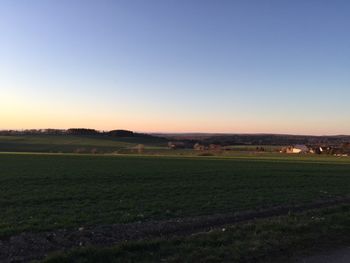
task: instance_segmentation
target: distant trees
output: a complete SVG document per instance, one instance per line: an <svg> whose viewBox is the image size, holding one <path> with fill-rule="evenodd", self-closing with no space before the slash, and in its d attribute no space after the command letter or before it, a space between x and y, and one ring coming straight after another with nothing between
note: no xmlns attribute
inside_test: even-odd
<svg viewBox="0 0 350 263"><path fill-rule="evenodd" d="M256 149L257 152L264 152L265 150L265 148L261 146L257 146Z"/></svg>
<svg viewBox="0 0 350 263"><path fill-rule="evenodd" d="M348 154L350 154L350 143L348 142L344 143L343 143L342 147L340 148L342 148L342 152Z"/></svg>
<svg viewBox="0 0 350 263"><path fill-rule="evenodd" d="M108 132L107 131L107 135L115 137L134 137L134 132L127 130L113 130Z"/></svg>
<svg viewBox="0 0 350 263"><path fill-rule="evenodd" d="M71 128L66 131L66 134L71 135L96 135L100 134L99 132L93 129L79 128Z"/></svg>
<svg viewBox="0 0 350 263"><path fill-rule="evenodd" d="M61 135L66 133L66 130L58 129L27 129L23 130L2 130L0 131L0 135L4 136L23 135Z"/></svg>
<svg viewBox="0 0 350 263"><path fill-rule="evenodd" d="M109 131L99 131L94 129L84 128L70 128L66 130L62 129L37 129L15 130L0 130L0 136L11 136L34 135L59 135L66 136L64 135L76 136L102 136L109 137L107 136L114 137L133 137L138 138L145 139L149 141L154 140L155 142L159 142L163 141L165 143L167 139L158 136L154 136L150 134L136 133L132 131L120 129Z"/></svg>

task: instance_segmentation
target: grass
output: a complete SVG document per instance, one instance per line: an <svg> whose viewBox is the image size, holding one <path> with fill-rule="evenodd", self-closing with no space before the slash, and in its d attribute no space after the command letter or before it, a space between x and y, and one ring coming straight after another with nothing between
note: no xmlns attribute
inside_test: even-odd
<svg viewBox="0 0 350 263"><path fill-rule="evenodd" d="M151 149L166 148L166 140L161 138L151 137L139 138L141 137L120 137L116 138L104 136L83 136L61 135L36 135L32 136L28 135L23 136L0 136L0 151L13 152L51 152L60 153L58 152L67 153L79 152L88 153L94 151L94 152L109 153L118 151L124 149L131 149L139 144L144 144L147 149Z"/></svg>
<svg viewBox="0 0 350 263"><path fill-rule="evenodd" d="M88 263L137 262L263 262L293 262L295 256L300 256L306 252L315 252L314 249L327 248L341 245L350 244L350 205L334 208L324 209L320 211L313 211L297 215L291 215L269 219L259 220L227 227L206 233L201 233L187 237L177 237L170 239L160 239L141 241L125 242L115 247L102 249L94 248L77 249L65 254L52 255L42 262L47 263L63 263L67 262L78 263Z"/></svg>
<svg viewBox="0 0 350 263"><path fill-rule="evenodd" d="M101 155L47 154L27 154L0 154L0 205L1 209L0 226L0 236L6 236L25 231L40 231L52 229L78 227L82 225L118 223L191 216L220 213L227 213L282 204L303 203L317 199L350 194L350 159L303 157L292 157L242 156L238 158L196 157L102 156Z"/></svg>

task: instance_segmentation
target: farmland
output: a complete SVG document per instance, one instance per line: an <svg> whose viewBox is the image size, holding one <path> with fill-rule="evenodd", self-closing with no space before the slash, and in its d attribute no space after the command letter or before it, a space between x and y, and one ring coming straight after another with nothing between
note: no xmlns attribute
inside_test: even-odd
<svg viewBox="0 0 350 263"><path fill-rule="evenodd" d="M0 225L0 235L4 236L25 231L39 231L67 227L77 227L87 224L99 224L120 223L202 215L206 214L225 213L284 204L309 202L313 200L349 194L350 184L350 162L346 159L331 158L319 161L314 159L286 160L281 159L194 157L168 157L122 156L24 154L0 154L0 161L0 199L2 211Z"/></svg>
<svg viewBox="0 0 350 263"><path fill-rule="evenodd" d="M23 135L21 136L0 136L0 151L11 152L28 152L75 153L73 152L88 153L94 152L101 153L109 153L116 152L122 149L127 149L131 150L139 144L144 144L147 149L154 149L161 148L166 146L166 142L164 139L155 137L144 138L134 137L123 137L117 138L102 136L80 136L64 135L66 136L58 135Z"/></svg>
<svg viewBox="0 0 350 263"><path fill-rule="evenodd" d="M68 253L52 255L43 262L47 263L84 262L88 263L99 262L103 263L122 262L248 262L272 263L287 262L293 263L302 262L306 255L313 253L319 253L320 248L326 249L350 243L350 206L341 207L308 212L298 215L290 215L264 220L259 220L218 229L208 232L185 237L176 237L172 239L160 238L152 240L126 242L111 248L96 248L76 249Z"/></svg>
<svg viewBox="0 0 350 263"><path fill-rule="evenodd" d="M163 222L174 219L199 218L203 216L225 215L271 208L281 206L309 204L314 201L325 200L348 196L350 192L350 157L339 158L332 156L300 155L289 155L273 153L254 153L233 151L231 155L209 156L197 156L194 151L176 150L168 150L152 145L153 155L141 154L78 154L56 153L0 153L0 241L16 236L22 241L21 233L49 233L63 230L67 232L115 224L141 224L151 222ZM255 223L251 226L233 226L229 233L251 236L251 227L261 229L267 226L266 232L252 239L245 239L238 245L225 233L202 235L197 238L172 239L168 241L160 239L149 239L142 243L132 242L108 250L92 250L71 252L72 254L48 258L49 262L80 262L84 257L98 263L96 256L109 262L125 261L130 255L130 249L139 248L130 259L138 260L142 258L149 262L158 257L171 257L167 260L172 262L171 253L184 246L189 248L182 253L178 253L176 262L193 257L199 243L207 244L201 253L210 263L211 253L220 261L222 254L213 253L220 239L228 240L225 255L243 262L251 254L255 256L268 254L270 250L279 249L278 245L262 245L256 253L244 249L237 254L237 249L259 242L264 238L282 238L281 229L295 230L289 218L279 221L275 219ZM348 218L348 210L336 210L339 220L330 215L329 221L340 225L337 232L324 226L324 232L316 234L317 226L311 225L298 231L299 235L290 238L285 245L291 249L291 253L301 247L293 245L302 240L324 239L332 236L341 241L348 228L343 229L344 223ZM302 216L295 219L304 222L308 217ZM155 255L155 258L144 257L144 253ZM3 242L3 248L0 252L0 258L5 246ZM276 229L276 223L282 225ZM14 248L19 249L16 242Z"/></svg>

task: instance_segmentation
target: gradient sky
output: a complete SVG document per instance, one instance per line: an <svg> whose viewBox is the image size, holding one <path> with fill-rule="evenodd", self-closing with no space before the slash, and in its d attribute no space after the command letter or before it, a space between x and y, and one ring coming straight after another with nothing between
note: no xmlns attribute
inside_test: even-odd
<svg viewBox="0 0 350 263"><path fill-rule="evenodd" d="M89 127L104 130L121 128L139 131L180 132L283 133L308 134L350 134L350 1L324 0L258 0L254 1L154 0L95 1L79 0L1 0L0 5L0 129Z"/></svg>

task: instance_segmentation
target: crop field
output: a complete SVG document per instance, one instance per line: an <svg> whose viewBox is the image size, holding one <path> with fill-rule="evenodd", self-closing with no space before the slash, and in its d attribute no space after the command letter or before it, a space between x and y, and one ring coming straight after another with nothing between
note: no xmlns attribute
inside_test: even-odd
<svg viewBox="0 0 350 263"><path fill-rule="evenodd" d="M149 137L150 138L128 137L116 138L104 136L90 136L54 135L35 135L33 136L27 135L21 136L0 136L0 151L11 152L41 152L64 153L71 153L75 152L86 153L96 152L105 153L109 153L118 151L122 149L131 149L140 144L144 144L146 149L157 149L166 147L166 142L163 138Z"/></svg>
<svg viewBox="0 0 350 263"><path fill-rule="evenodd" d="M204 157L118 156L96 155L56 154L13 154L1 153L0 158L0 238L26 231L38 231L104 224L133 222L234 212L283 204L299 204L316 200L348 195L350 191L350 158L338 159L334 157L312 158L300 157L287 158L251 157L230 158Z"/></svg>

